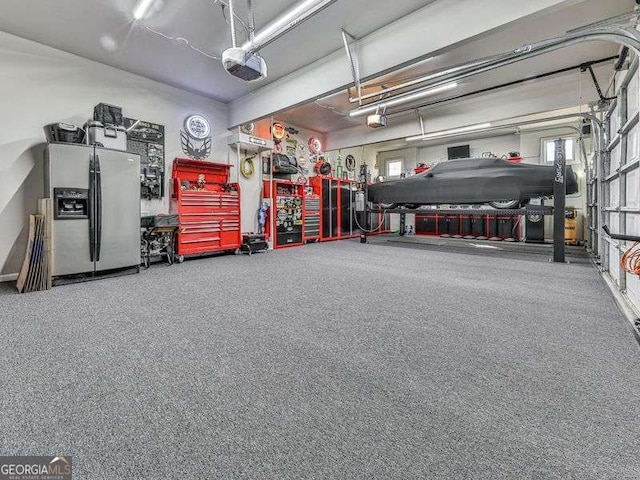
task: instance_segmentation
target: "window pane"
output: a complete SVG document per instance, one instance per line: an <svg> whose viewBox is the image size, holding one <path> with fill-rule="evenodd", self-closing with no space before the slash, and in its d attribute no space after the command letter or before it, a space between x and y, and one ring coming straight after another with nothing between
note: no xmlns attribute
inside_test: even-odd
<svg viewBox="0 0 640 480"><path fill-rule="evenodd" d="M555 162L555 140L545 140L545 162ZM565 145L565 157L566 161L574 161L574 151L575 143L574 139L568 138L570 139L564 139Z"/></svg>
<svg viewBox="0 0 640 480"><path fill-rule="evenodd" d="M391 177L400 176L402 172L402 161L398 160L394 161L388 161L387 164L387 176Z"/></svg>
<svg viewBox="0 0 640 480"><path fill-rule="evenodd" d="M574 143L572 139L566 139L565 142L565 157L567 161L575 159L574 158L573 152L574 148Z"/></svg>
<svg viewBox="0 0 640 480"><path fill-rule="evenodd" d="M553 162L555 159L555 142L553 141L547 141L546 144L546 155L545 160L548 162Z"/></svg>

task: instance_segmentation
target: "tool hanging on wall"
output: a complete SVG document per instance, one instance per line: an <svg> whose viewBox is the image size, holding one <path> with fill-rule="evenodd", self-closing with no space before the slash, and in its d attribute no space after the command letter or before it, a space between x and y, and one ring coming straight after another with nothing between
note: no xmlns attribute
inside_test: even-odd
<svg viewBox="0 0 640 480"><path fill-rule="evenodd" d="M253 157L247 157L241 161L240 172L244 178L249 179L253 178L255 171L255 167Z"/></svg>
<svg viewBox="0 0 640 480"><path fill-rule="evenodd" d="M331 174L332 169L331 164L324 159L324 157L320 157L316 163L314 167L314 169L317 174L327 176Z"/></svg>

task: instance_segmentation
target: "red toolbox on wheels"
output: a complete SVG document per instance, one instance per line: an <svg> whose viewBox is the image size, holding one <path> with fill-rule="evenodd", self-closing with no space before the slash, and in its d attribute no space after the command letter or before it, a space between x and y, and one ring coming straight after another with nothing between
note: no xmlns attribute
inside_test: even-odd
<svg viewBox="0 0 640 480"><path fill-rule="evenodd" d="M179 215L179 227L176 245L178 261L189 255L238 250L241 245L240 189L238 183L229 183L230 165L197 160L176 158L173 163L172 178L173 182L171 212Z"/></svg>

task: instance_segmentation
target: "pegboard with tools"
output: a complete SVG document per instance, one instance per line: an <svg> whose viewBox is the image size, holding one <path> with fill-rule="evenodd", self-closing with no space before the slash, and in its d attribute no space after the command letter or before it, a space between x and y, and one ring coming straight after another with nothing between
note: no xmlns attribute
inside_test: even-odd
<svg viewBox="0 0 640 480"><path fill-rule="evenodd" d="M127 151L140 154L140 169L141 197L147 199L159 199L165 196L165 127L161 125L130 118L124 118L124 125L127 132Z"/></svg>

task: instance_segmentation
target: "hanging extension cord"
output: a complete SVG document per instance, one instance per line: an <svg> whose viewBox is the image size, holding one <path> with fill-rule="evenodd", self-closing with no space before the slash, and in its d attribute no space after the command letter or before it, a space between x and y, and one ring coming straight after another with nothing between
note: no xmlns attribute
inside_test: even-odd
<svg viewBox="0 0 640 480"><path fill-rule="evenodd" d="M384 217L386 210L383 210L382 214L383 218L375 229L369 230L366 229L361 226L358 221L357 216L358 215L354 215L354 219L356 224L360 230L366 233L375 233L380 229L384 222Z"/></svg>
<svg viewBox="0 0 640 480"><path fill-rule="evenodd" d="M626 250L622 256L621 255L620 264L621 268L628 273L640 276L640 243L636 241L633 246Z"/></svg>

